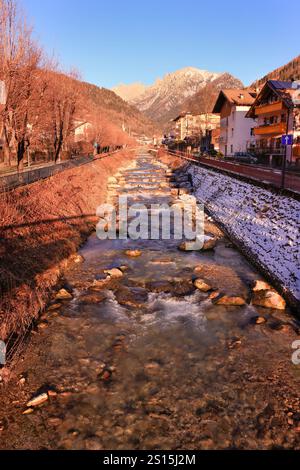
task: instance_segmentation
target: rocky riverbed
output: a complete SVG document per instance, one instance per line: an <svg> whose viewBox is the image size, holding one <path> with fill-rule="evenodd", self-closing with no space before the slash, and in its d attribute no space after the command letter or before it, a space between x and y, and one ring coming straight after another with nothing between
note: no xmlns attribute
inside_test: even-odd
<svg viewBox="0 0 300 470"><path fill-rule="evenodd" d="M211 242L201 250L187 251L180 240L119 240L100 240L93 234L65 274L47 309L41 316L30 336L30 342L12 372L11 379L7 384L3 376L0 392L0 449L249 449L300 449L300 367L292 363L292 343L299 338L300 327L278 294L245 259L210 218L205 218L205 234ZM128 195L131 202L143 203L148 208L153 203L180 204L194 194L188 176L169 169L148 154L141 152L132 168L117 174L109 180L108 202L117 204L119 195Z"/></svg>

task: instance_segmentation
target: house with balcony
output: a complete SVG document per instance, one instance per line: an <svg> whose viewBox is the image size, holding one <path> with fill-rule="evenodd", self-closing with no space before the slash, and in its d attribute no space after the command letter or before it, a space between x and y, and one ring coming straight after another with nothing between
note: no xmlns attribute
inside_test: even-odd
<svg viewBox="0 0 300 470"><path fill-rule="evenodd" d="M256 125L255 119L246 119L246 116L256 97L256 91L249 89L225 89L220 91L218 98L213 109L213 113L219 113L221 118L220 123L220 132L219 143L220 151L226 156L233 156L237 152L246 152L248 146L249 140L255 142L254 134L253 131Z"/></svg>
<svg viewBox="0 0 300 470"><path fill-rule="evenodd" d="M294 163L300 156L300 117L299 113L300 107L300 82L283 81L275 80L268 80L263 87L249 110L246 117L257 122L257 127L254 129L255 143L249 144L249 149L261 158L261 160L273 166L278 166L282 164L283 157L286 150L287 163ZM282 136L286 134L293 134L294 138L294 146L289 146L285 149L281 142Z"/></svg>

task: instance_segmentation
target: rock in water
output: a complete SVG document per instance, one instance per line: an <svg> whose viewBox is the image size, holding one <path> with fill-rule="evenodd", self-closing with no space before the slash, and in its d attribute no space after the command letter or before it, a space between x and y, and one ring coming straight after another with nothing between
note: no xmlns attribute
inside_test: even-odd
<svg viewBox="0 0 300 470"><path fill-rule="evenodd" d="M47 399L49 398L47 393L43 393L35 397L28 402L26 406L29 408L30 408L41 405L42 404L49 400Z"/></svg>
<svg viewBox="0 0 300 470"><path fill-rule="evenodd" d="M242 297L234 296L221 295L220 297L216 298L214 302L216 305L233 306L242 306L246 304L246 301Z"/></svg>
<svg viewBox="0 0 300 470"><path fill-rule="evenodd" d="M255 323L256 324L258 325L266 323L267 320L263 317L259 316L257 318L256 316Z"/></svg>
<svg viewBox="0 0 300 470"><path fill-rule="evenodd" d="M201 291L203 292L207 292L211 290L212 288L212 286L208 284L202 279L196 279L194 282L195 287Z"/></svg>
<svg viewBox="0 0 300 470"><path fill-rule="evenodd" d="M116 279L117 278L122 278L123 276L123 272L118 268L114 268L110 270L106 270L103 272L112 278Z"/></svg>
<svg viewBox="0 0 300 470"><path fill-rule="evenodd" d="M71 294L65 289L61 289L57 294L56 297L57 300L69 300L73 298Z"/></svg>
<svg viewBox="0 0 300 470"><path fill-rule="evenodd" d="M139 250L127 250L125 253L126 256L131 257L140 257L142 254L143 253Z"/></svg>
<svg viewBox="0 0 300 470"><path fill-rule="evenodd" d="M257 280L254 282L254 286L252 290L255 292L258 291L265 290L269 290L273 288L266 282L261 280Z"/></svg>
<svg viewBox="0 0 300 470"><path fill-rule="evenodd" d="M254 294L252 300L252 304L256 306L281 310L285 310L286 306L286 303L282 296L279 293L272 289L268 289L270 290L262 290L254 291Z"/></svg>
<svg viewBox="0 0 300 470"><path fill-rule="evenodd" d="M79 299L81 304L98 304L106 300L106 295L103 293L99 292L95 294L85 294L80 297L80 299Z"/></svg>
<svg viewBox="0 0 300 470"><path fill-rule="evenodd" d="M211 250L213 250L215 247L217 242L216 238L212 237L205 236L204 238L204 242L202 250L206 251Z"/></svg>
<svg viewBox="0 0 300 470"><path fill-rule="evenodd" d="M204 242L201 248L198 247L198 244L196 240L192 241L186 241L182 242L179 246L179 250L184 251L205 251L212 250L216 247L217 239L213 237L208 236L204 236Z"/></svg>

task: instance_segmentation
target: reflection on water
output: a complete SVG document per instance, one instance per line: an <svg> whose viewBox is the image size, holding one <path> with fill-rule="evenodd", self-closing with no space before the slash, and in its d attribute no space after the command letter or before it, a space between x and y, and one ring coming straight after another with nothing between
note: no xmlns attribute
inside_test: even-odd
<svg viewBox="0 0 300 470"><path fill-rule="evenodd" d="M46 405L27 416L18 415L10 426L5 445L24 448L103 449L155 449L270 448L274 446L297 447L300 435L286 422L285 409L280 399L282 383L289 384L292 390L284 389L293 409L297 406L293 385L298 383L290 359L289 345L295 336L295 323L288 313L257 309L247 303L243 307L217 306L210 300L209 295L196 290L193 285L195 267L211 283L212 287L229 295L239 295L249 300L249 282L260 277L232 245L222 235L215 250L210 252L180 252L177 240L98 240L94 234L81 251L85 261L66 272L66 283L73 288L73 300L61 303L61 307L49 312L47 327L36 336L23 366L28 377L27 390L32 392L47 383L58 393ZM123 173L119 193L129 194L132 201L147 203L173 203L165 167L148 156L139 155L136 167ZM124 266L124 277L102 290L93 289L94 279L103 279L103 270ZM141 257L129 258L124 251L137 249L142 251ZM254 325L252 319L263 314L267 321L263 326ZM259 418L267 406L269 411Z"/></svg>

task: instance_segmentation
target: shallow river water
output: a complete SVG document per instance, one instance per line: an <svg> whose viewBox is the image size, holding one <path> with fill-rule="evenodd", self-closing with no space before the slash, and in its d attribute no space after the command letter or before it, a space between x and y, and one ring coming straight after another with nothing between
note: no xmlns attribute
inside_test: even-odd
<svg viewBox="0 0 300 470"><path fill-rule="evenodd" d="M178 250L179 240L99 240L94 233L79 253L85 259L69 268L62 283L73 296L68 300L53 300L37 327L22 360L17 366L15 380L1 391L0 424L0 448L37 449L241 449L300 448L300 366L293 365L291 344L298 338L299 326L290 312L253 307L250 302L250 282L262 278L208 217L205 228L219 238L213 251L184 252ZM148 154L139 153L135 166L117 174L119 183L113 191L129 195L132 201L147 204L160 202L169 203L176 199L170 192L174 183L167 168ZM217 291L247 299L245 306L223 306L214 304L209 294L195 289L192 281L197 277L205 277ZM94 281L103 279L103 270L122 267L124 275L101 288ZM27 401L43 392L48 394L48 399L38 407L26 407ZM141 250L140 257L129 257L125 250ZM256 325L256 317L263 317L266 322Z"/></svg>

